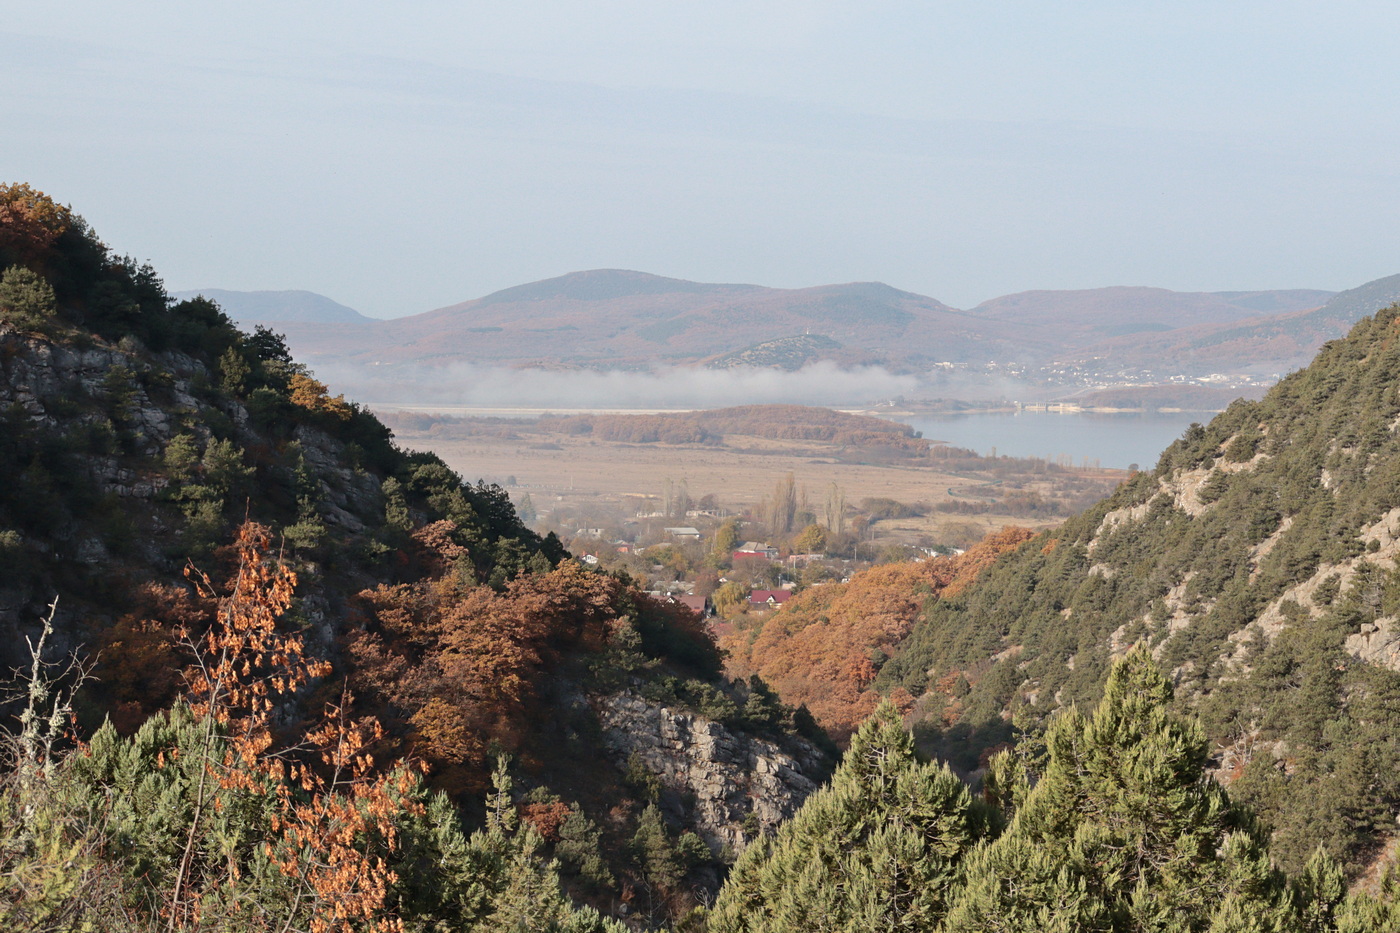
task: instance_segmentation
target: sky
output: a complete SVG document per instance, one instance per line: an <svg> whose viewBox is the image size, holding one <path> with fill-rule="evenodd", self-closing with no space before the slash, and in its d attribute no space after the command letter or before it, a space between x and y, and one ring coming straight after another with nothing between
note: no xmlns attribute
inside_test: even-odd
<svg viewBox="0 0 1400 933"><path fill-rule="evenodd" d="M625 268L699 281L793 287L876 280L965 308L1018 290L1150 285L1181 290L1344 289L1400 271L1400 55L1400 6L1375 2L942 2L938 0L637 2L629 0L478 2L103 2L68 0L60 4L12 4L0 25L0 181L26 181L75 208L115 250L153 263L171 289L310 289L376 317L417 313L528 282L589 268Z"/></svg>

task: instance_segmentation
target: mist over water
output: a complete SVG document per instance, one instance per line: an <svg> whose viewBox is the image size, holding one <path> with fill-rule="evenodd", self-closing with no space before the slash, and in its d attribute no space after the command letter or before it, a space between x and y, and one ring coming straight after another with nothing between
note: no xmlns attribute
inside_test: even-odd
<svg viewBox="0 0 1400 933"><path fill-rule="evenodd" d="M898 374L881 367L844 368L825 361L794 372L762 368L709 369L690 367L643 371L604 371L498 367L461 363L440 367L370 366L327 361L313 365L317 376L357 401L379 407L443 411L450 414L529 415L541 412L691 410L758 404L794 404L840 408L867 408L899 397L908 401L936 399L1043 401L1048 390L994 377ZM1210 420L1206 413L974 412L889 417L909 424L928 438L987 454L993 453L1118 468L1154 465L1162 450L1192 422Z"/></svg>
<svg viewBox="0 0 1400 933"><path fill-rule="evenodd" d="M1155 466L1163 450L1183 434L1192 423L1210 421L1211 414L1199 412L1084 412L1020 411L1016 412L985 412L893 418L914 427L927 438L970 449L984 455L996 454L1017 457L1038 457L1075 466L1098 466L1126 469L1135 464L1146 470Z"/></svg>
<svg viewBox="0 0 1400 933"><path fill-rule="evenodd" d="M408 407L416 405L501 409L697 409L756 404L782 403L834 407L868 405L900 396L920 397L933 389L916 376L892 373L881 367L842 368L832 363L818 363L794 372L754 368L719 370L691 368L645 371L613 371L518 369L462 364L436 368L357 366L327 362L312 365L318 377L360 402Z"/></svg>

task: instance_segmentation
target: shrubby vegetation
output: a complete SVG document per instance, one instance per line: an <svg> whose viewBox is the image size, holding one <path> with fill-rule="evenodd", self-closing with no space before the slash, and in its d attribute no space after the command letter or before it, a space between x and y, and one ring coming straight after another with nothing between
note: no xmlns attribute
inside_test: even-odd
<svg viewBox="0 0 1400 933"><path fill-rule="evenodd" d="M379 726L332 706L304 744L279 751L273 713L278 696L319 673L298 635L279 632L275 617L289 605L292 575L268 557L266 530L246 525L239 540L237 574L219 600L218 622L193 645L198 658L184 699L125 739L107 725L87 744L63 753L57 746L70 695L36 663L28 715L12 745L16 765L0 786L0 902L16 929L191 930L463 930L621 931L628 928L570 904L562 891L561 869L598 888L613 880L597 854L601 833L578 809L545 791L516 795L504 758L497 758L481 830L468 834L446 796L428 794L412 763L387 761L375 770L367 749ZM771 838L759 838L742 853L712 908L672 914L678 930L765 933L890 930L933 931L1292 931L1362 933L1400 925L1400 884L1387 875L1376 894L1347 894L1342 872L1321 847L1291 880L1272 865L1266 833L1206 772L1208 744L1200 725L1171 711L1172 690L1144 647L1115 665L1094 713L1065 712L1052 722L1043 747L1001 752L992 762L978 798L946 766L922 762L896 708L886 702L861 728L833 779ZM672 832L654 804L642 810L629 846L649 906L672 902L693 866L708 856L698 838ZM565 864L545 858L547 839Z"/></svg>
<svg viewBox="0 0 1400 933"><path fill-rule="evenodd" d="M498 759L484 828L468 836L446 796L428 794L414 765L406 760L376 769L368 746L381 734L378 724L331 705L301 742L279 749L273 712L300 687L326 672L324 663L308 659L301 636L279 632L276 619L290 604L294 575L269 557L267 530L246 524L239 538L236 574L209 631L191 642L195 660L182 699L124 739L110 723L77 749L60 755L53 744L69 713L65 696L36 662L23 730L15 740L16 767L0 787L0 904L14 929L141 931L160 929L239 931L302 929L326 931L430 929L598 931L622 929L591 910L570 906L536 829L519 819L504 758Z"/></svg>

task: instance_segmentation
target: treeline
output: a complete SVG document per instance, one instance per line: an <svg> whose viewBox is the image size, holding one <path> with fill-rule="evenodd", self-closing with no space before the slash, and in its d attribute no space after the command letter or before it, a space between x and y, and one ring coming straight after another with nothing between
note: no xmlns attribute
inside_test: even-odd
<svg viewBox="0 0 1400 933"><path fill-rule="evenodd" d="M544 416L535 425L539 432L572 435L588 435L603 440L621 443L717 444L723 440L722 435L714 432L688 413L646 415L587 415L562 417Z"/></svg>
<svg viewBox="0 0 1400 933"><path fill-rule="evenodd" d="M570 434L590 434L604 440L634 443L720 443L726 435L741 435L768 439L808 441L857 448L875 448L898 452L905 456L920 456L928 449L928 443L918 438L909 426L872 417L845 413L828 409L793 405L754 405L704 411L641 415L587 415L542 418L538 423L541 430Z"/></svg>

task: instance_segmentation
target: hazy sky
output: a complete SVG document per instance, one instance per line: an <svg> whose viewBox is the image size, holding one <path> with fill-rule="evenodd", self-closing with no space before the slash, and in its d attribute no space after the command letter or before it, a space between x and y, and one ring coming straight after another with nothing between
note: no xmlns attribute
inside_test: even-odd
<svg viewBox="0 0 1400 933"><path fill-rule="evenodd" d="M27 181L75 207L115 249L155 263L170 288L311 289L378 317L413 313L574 270L614 266L697 280L792 286L875 279L963 307L1021 289L1144 284L1180 289L1345 288L1400 271L1400 7L1386 3L1224 2L761 2L366 2L362 0L216 3L68 1L9 5L0 30L0 181Z"/></svg>

